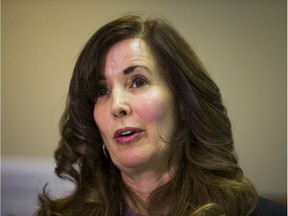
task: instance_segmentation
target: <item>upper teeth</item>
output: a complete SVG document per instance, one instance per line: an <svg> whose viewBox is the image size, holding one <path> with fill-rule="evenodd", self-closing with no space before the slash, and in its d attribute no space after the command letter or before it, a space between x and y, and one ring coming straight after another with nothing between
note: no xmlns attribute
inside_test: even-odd
<svg viewBox="0 0 288 216"><path fill-rule="evenodd" d="M127 135L133 132L130 130L126 131L125 131L121 133L122 137L123 135Z"/></svg>

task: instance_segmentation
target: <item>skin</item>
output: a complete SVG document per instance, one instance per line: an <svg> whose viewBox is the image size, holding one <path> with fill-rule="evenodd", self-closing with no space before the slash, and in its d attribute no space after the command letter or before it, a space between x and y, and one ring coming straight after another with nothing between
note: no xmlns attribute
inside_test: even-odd
<svg viewBox="0 0 288 216"><path fill-rule="evenodd" d="M102 73L99 77L99 82L100 88L94 109L94 118L113 163L120 169L122 177L126 184L145 202L151 192L160 186L166 183L173 177L174 169L173 164L171 170L167 170L170 144L163 141L163 139L169 141L174 132L176 121L176 109L175 100L170 88L164 78L164 76L145 42L140 39L127 39L117 43L108 51ZM128 128L140 130L131 137L115 139L115 132L124 130Z"/></svg>

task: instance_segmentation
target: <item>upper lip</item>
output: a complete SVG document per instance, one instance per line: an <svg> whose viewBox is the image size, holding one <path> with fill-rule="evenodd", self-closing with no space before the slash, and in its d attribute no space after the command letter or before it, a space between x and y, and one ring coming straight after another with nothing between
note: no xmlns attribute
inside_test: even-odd
<svg viewBox="0 0 288 216"><path fill-rule="evenodd" d="M117 138L124 134L124 133L129 132L134 133L138 132L142 132L143 130L139 128L131 127L126 127L124 128L123 128L116 130L114 134L114 138Z"/></svg>

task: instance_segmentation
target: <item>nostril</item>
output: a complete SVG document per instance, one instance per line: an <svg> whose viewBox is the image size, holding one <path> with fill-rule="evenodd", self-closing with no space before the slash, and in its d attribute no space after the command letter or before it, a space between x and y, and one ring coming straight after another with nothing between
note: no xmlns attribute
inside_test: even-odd
<svg viewBox="0 0 288 216"><path fill-rule="evenodd" d="M118 112L114 113L115 117L119 118L122 117L126 116L127 114L128 113L124 110L119 110Z"/></svg>
<svg viewBox="0 0 288 216"><path fill-rule="evenodd" d="M127 115L126 111L122 110L118 113L119 118L120 117L122 117Z"/></svg>

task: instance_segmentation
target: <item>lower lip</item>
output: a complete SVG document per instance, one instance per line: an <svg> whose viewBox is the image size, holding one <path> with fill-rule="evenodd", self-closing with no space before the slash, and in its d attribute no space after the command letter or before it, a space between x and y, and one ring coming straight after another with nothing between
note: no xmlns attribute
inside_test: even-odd
<svg viewBox="0 0 288 216"><path fill-rule="evenodd" d="M122 136L115 138L116 142L119 143L124 144L129 143L135 141L141 136L142 132L137 132L129 136Z"/></svg>

